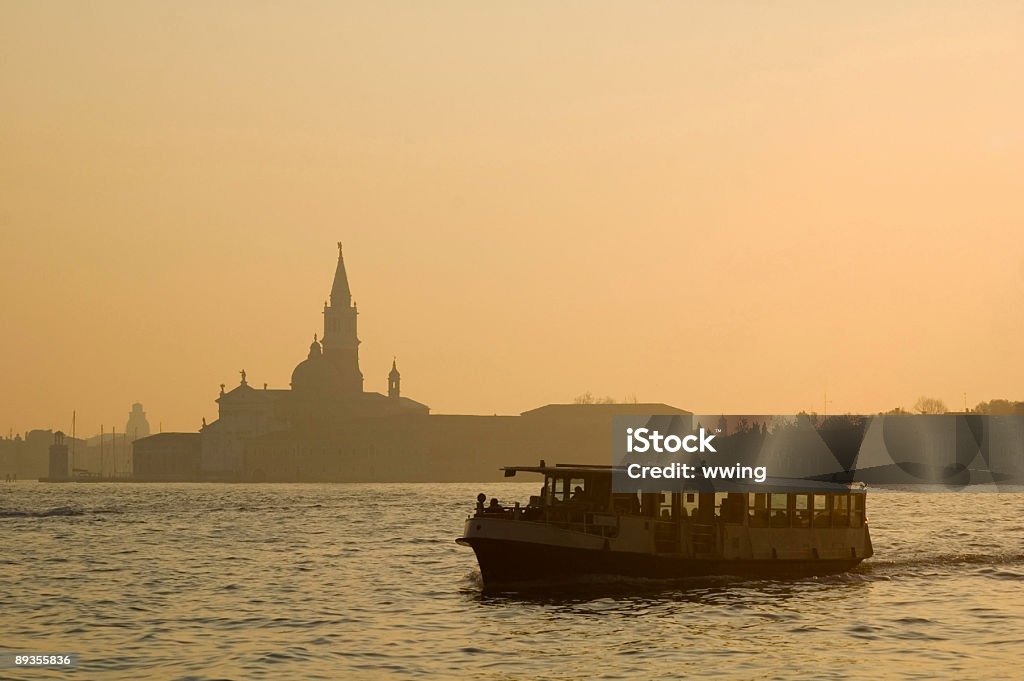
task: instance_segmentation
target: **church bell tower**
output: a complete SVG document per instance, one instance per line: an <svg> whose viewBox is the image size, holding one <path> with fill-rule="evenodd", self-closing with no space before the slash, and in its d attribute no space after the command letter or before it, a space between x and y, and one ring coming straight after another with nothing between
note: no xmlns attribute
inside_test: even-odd
<svg viewBox="0 0 1024 681"><path fill-rule="evenodd" d="M359 340L357 336L357 309L352 299L342 252L342 244L338 242L338 260L334 279L330 294L329 304L325 303L324 312L323 358L331 367L335 385L341 391L346 394L361 394L363 390L363 377L359 368L358 352Z"/></svg>
<svg viewBox="0 0 1024 681"><path fill-rule="evenodd" d="M401 377L400 373L397 369L396 360L393 360L393 364L390 372L388 376L388 397L395 401L400 400L400 383Z"/></svg>

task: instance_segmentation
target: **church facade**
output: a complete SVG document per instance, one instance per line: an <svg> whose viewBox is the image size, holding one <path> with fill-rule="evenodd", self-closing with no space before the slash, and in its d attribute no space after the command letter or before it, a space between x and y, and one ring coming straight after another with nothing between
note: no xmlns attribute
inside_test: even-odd
<svg viewBox="0 0 1024 681"><path fill-rule="evenodd" d="M358 310L352 299L341 243L339 243L337 264L328 300L323 309L324 328L322 336L315 335L306 356L293 370L289 389L255 388L248 384L245 370L240 373L241 379L238 386L226 391L223 384L218 399L218 419L200 429L202 445L201 467L204 478L229 480L250 479L254 476L247 465L246 448L250 440L276 433L292 436L336 430L339 425L363 418L428 415L430 410L426 405L402 396L400 390L400 374L394 361L388 376L388 395L365 391L363 375L359 365Z"/></svg>
<svg viewBox="0 0 1024 681"><path fill-rule="evenodd" d="M401 395L401 375L394 361L387 377L387 394L366 391L359 363L358 312L351 293L340 242L337 263L329 298L323 308L324 334L314 336L305 358L293 370L289 389L258 388L249 385L245 371L241 371L239 384L229 390L222 384L217 399L219 417L199 430L199 481L327 481L350 482L482 481L500 478L499 467L544 459L562 462L608 464L612 414L690 414L665 404L624 404L550 405L512 416L434 415L426 405ZM172 479L183 469L179 465L170 471L155 470L152 461L175 462L174 447L183 442L181 457L195 458L195 438L164 438L156 443L153 436L136 441L138 451L156 450L144 470L136 469L138 479Z"/></svg>

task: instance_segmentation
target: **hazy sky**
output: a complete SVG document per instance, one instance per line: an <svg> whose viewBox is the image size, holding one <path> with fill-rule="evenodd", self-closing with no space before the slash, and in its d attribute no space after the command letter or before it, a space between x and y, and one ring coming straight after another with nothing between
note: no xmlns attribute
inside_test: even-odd
<svg viewBox="0 0 1024 681"><path fill-rule="evenodd" d="M76 408L80 434L124 424L131 402L143 401L154 428L193 430L216 415L217 384L235 385L243 367L251 384L285 388L320 324L340 239L360 313L361 363L368 390L384 391L392 355L397 355L405 394L443 413L513 413L591 392L713 412L819 412L827 389L830 411L884 410L932 394L954 407L996 397L1024 398L1024 9L1020 2L359 2L1 2L0 16L0 428L67 427Z"/></svg>

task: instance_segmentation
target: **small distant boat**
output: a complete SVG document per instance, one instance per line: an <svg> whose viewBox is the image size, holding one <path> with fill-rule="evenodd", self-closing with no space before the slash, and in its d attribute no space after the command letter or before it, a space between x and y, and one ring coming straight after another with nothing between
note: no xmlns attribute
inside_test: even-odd
<svg viewBox="0 0 1024 681"><path fill-rule="evenodd" d="M509 506L479 494L475 513L466 520L463 536L456 542L473 548L479 563L484 588L592 575L664 579L724 575L783 577L832 574L848 571L873 554L866 515L866 490L862 484L819 483L808 481L773 481L761 488L784 492L728 492L614 493L612 483L613 469L608 466L540 466L504 467L506 478L522 471L544 475L544 488L524 506L517 502Z"/></svg>

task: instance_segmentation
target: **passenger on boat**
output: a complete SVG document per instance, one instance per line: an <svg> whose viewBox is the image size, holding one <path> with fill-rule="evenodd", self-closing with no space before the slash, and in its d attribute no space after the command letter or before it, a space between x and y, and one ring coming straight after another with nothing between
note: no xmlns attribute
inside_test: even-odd
<svg viewBox="0 0 1024 681"><path fill-rule="evenodd" d="M492 497L489 505L486 512L493 513L502 513L504 510L497 499L497 498Z"/></svg>
<svg viewBox="0 0 1024 681"><path fill-rule="evenodd" d="M587 496L582 486L576 486L573 494L571 498L572 501L588 501Z"/></svg>
<svg viewBox="0 0 1024 681"><path fill-rule="evenodd" d="M746 501L745 494L729 493L722 503L720 509L721 521L729 523L742 523L745 512Z"/></svg>

